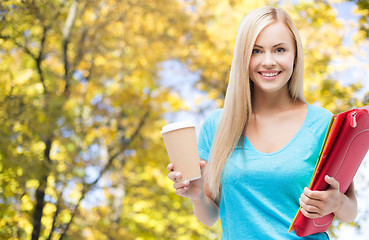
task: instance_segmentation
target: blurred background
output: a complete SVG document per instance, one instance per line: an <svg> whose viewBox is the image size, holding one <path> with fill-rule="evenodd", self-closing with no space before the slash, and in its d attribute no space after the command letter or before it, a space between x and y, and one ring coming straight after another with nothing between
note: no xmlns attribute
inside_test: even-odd
<svg viewBox="0 0 369 240"><path fill-rule="evenodd" d="M83 239L219 239L221 234L220 222L210 228L203 225L194 217L190 200L176 196L168 179L166 167L169 162L160 131L166 123L181 120L194 120L199 128L208 112L223 105L237 29L242 18L252 9L267 5L283 7L294 19L303 41L305 57L305 94L307 102L325 107L334 113L369 104L369 4L367 0L286 1L264 0L252 1L234 0L4 0L0 4L0 239L62 239L66 240ZM367 240L369 235L369 153L355 178L360 213L354 223L347 224L335 221L329 231L332 239Z"/></svg>

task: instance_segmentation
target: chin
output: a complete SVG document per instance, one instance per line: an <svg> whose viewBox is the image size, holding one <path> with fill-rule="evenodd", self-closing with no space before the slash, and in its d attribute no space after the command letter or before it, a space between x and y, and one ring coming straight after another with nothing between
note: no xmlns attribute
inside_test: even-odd
<svg viewBox="0 0 369 240"><path fill-rule="evenodd" d="M256 87L260 90L259 91L270 94L275 93L280 93L282 94L284 92L288 92L287 84L280 86L263 86L265 87L261 86L260 88L260 86Z"/></svg>

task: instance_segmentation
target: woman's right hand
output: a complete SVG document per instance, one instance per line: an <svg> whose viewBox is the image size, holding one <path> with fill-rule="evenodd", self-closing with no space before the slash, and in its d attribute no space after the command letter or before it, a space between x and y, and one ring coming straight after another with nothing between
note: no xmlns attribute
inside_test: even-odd
<svg viewBox="0 0 369 240"><path fill-rule="evenodd" d="M188 198L192 200L200 199L200 198L204 196L203 185L203 173L206 163L203 159L198 163L200 164L201 174L201 178L196 180L190 181L186 180L182 180L182 175L179 171L174 171L174 165L175 164L171 163L167 166L168 171L170 171L169 175L168 173L168 178L174 182L173 187L176 191L175 191L177 195Z"/></svg>

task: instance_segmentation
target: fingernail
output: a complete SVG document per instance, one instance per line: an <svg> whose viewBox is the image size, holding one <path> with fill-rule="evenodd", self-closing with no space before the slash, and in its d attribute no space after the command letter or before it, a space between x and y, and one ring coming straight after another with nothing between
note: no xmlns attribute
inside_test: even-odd
<svg viewBox="0 0 369 240"><path fill-rule="evenodd" d="M185 185L188 185L189 183L188 179L187 181L186 179L184 182Z"/></svg>
<svg viewBox="0 0 369 240"><path fill-rule="evenodd" d="M184 190L187 190L189 188L185 187L184 186Z"/></svg>
<svg viewBox="0 0 369 240"><path fill-rule="evenodd" d="M180 173L176 173L176 177L180 177Z"/></svg>

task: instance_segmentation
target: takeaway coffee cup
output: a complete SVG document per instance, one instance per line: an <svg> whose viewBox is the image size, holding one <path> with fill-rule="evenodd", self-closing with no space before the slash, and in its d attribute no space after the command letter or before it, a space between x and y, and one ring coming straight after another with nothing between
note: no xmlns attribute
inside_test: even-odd
<svg viewBox="0 0 369 240"><path fill-rule="evenodd" d="M170 161L174 164L174 170L182 173L182 179L191 181L197 179L201 178L201 174L199 162L199 157L197 147L197 141L196 137L195 126L193 122L189 121L183 121L181 122L177 122L164 126L161 131Z"/></svg>

